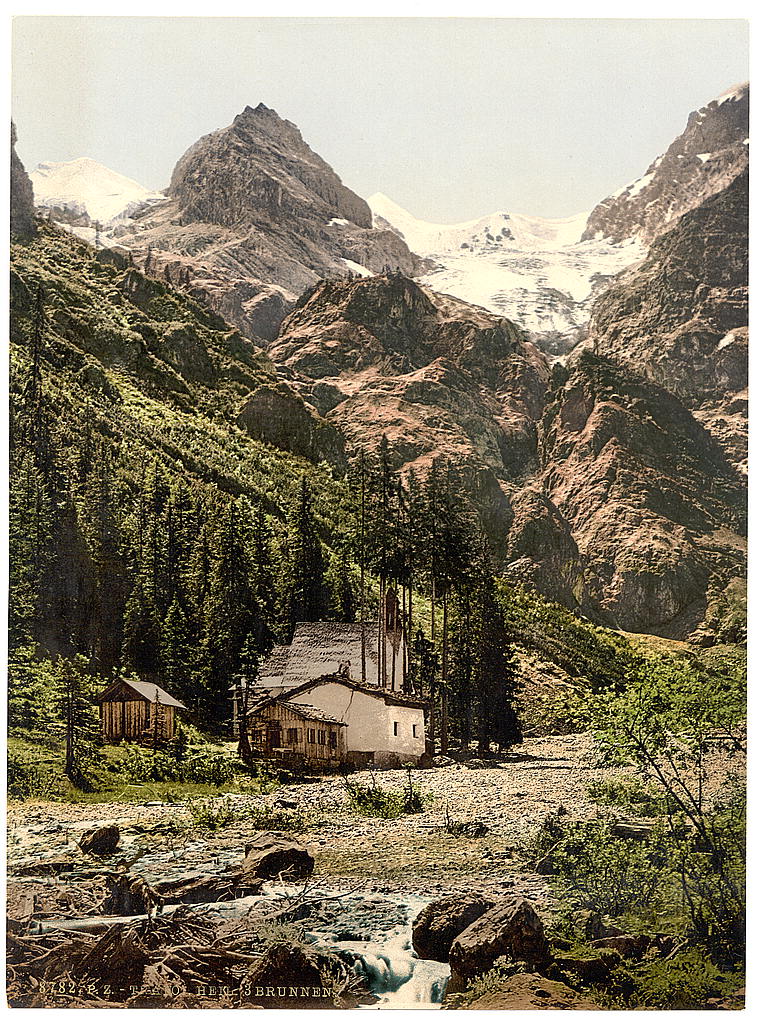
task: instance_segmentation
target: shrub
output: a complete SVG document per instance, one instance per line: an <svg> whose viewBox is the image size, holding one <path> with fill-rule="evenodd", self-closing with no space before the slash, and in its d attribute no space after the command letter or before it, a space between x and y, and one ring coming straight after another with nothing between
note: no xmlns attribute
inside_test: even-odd
<svg viewBox="0 0 765 1024"><path fill-rule="evenodd" d="M743 984L743 971L724 972L714 965L700 946L689 949L668 960L664 959L649 960L631 971L630 978L635 987L629 1002L634 1006L643 1006L666 1010L705 1009L708 999L723 998L730 995Z"/></svg>
<svg viewBox="0 0 765 1024"><path fill-rule="evenodd" d="M402 789L382 789L373 778L370 785L346 780L345 784L352 807L364 816L391 819L397 818L407 814L423 813L427 798L418 787L411 784L411 778L408 785Z"/></svg>
<svg viewBox="0 0 765 1024"><path fill-rule="evenodd" d="M180 760L171 754L162 751L154 752L135 745L129 745L125 754L124 771L130 781L138 783L175 781L206 784L219 786L232 780L238 767L237 759L226 753L209 747L193 748L180 745L175 750L176 754L180 748L184 753Z"/></svg>
<svg viewBox="0 0 765 1024"><path fill-rule="evenodd" d="M634 779L624 777L620 779L603 779L595 781L588 789L588 796L598 804L625 807L642 816L655 817L667 813L667 798L654 786L647 787Z"/></svg>
<svg viewBox="0 0 765 1024"><path fill-rule="evenodd" d="M25 800L33 798L49 798L56 788L56 780L49 767L43 763L26 759L9 753L7 760L7 796L12 799Z"/></svg>
<svg viewBox="0 0 765 1024"><path fill-rule="evenodd" d="M124 771L128 779L134 783L178 781L180 777L180 766L173 758L162 752L155 753L144 749L136 745L130 744L127 748L124 761Z"/></svg>
<svg viewBox="0 0 765 1024"><path fill-rule="evenodd" d="M187 755L185 760L180 765L180 780L185 782L204 783L218 786L231 781L234 777L238 764L237 759L228 754L206 748L202 748Z"/></svg>
<svg viewBox="0 0 765 1024"><path fill-rule="evenodd" d="M508 978L524 969L523 964L515 961L505 955L498 958L490 969L474 978L468 985L466 992L470 1002L474 1001L484 995L501 991Z"/></svg>
<svg viewBox="0 0 765 1024"><path fill-rule="evenodd" d="M247 823L258 830L276 830L290 832L297 832L304 828L306 824L305 816L297 811L291 811L262 805L260 806L247 806L242 812L241 817L247 819Z"/></svg>
<svg viewBox="0 0 765 1024"><path fill-rule="evenodd" d="M602 819L580 822L564 822L559 819L548 818L543 828L544 838L536 840L539 849L547 848L544 855L550 858L552 869L557 878L559 888L567 898L575 899L580 905L605 915L615 916L659 903L667 880L667 869L661 865L662 858L657 856L655 846L638 841L614 838L609 822Z"/></svg>
<svg viewBox="0 0 765 1024"><path fill-rule="evenodd" d="M209 799L189 802L188 809L194 826L207 831L216 831L226 827L234 822L238 816L233 801L226 799L221 800Z"/></svg>

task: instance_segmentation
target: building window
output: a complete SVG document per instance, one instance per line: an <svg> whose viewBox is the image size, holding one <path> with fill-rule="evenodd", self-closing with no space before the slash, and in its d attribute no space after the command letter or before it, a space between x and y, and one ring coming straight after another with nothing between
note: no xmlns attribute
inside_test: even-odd
<svg viewBox="0 0 765 1024"><path fill-rule="evenodd" d="M309 727L308 732L308 742L314 745L315 741L315 730Z"/></svg>
<svg viewBox="0 0 765 1024"><path fill-rule="evenodd" d="M287 728L287 743L298 743L298 728Z"/></svg>
<svg viewBox="0 0 765 1024"><path fill-rule="evenodd" d="M337 749L337 735L336 731L331 730L329 734L329 745L331 749Z"/></svg>
<svg viewBox="0 0 765 1024"><path fill-rule="evenodd" d="M393 734L394 736L398 736L398 722L394 720L393 725Z"/></svg>
<svg viewBox="0 0 765 1024"><path fill-rule="evenodd" d="M412 725L412 733L413 737L417 738L417 727L416 723Z"/></svg>
<svg viewBox="0 0 765 1024"><path fill-rule="evenodd" d="M318 735L318 743L322 746L326 744L326 732L323 730L319 730Z"/></svg>

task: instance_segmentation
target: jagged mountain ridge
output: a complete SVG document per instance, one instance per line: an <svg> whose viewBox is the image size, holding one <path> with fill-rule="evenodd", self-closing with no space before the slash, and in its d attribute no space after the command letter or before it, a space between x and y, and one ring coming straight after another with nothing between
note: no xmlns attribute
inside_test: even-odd
<svg viewBox="0 0 765 1024"><path fill-rule="evenodd" d="M393 231L373 229L370 209L303 140L298 129L262 103L256 108L248 107L228 126L198 140L180 159L171 177L168 202L139 216L119 233L119 243L146 257L150 250L155 269L186 285L252 339L274 338L280 321L301 292L325 277L379 272L389 266L414 275L425 265Z"/></svg>
<svg viewBox="0 0 765 1024"><path fill-rule="evenodd" d="M745 83L730 90L689 116L686 127L665 152L654 160L641 177L600 202L590 215L582 239L608 239L619 241L636 237L649 242L672 227L680 217L729 185L748 165L749 105L749 84Z"/></svg>

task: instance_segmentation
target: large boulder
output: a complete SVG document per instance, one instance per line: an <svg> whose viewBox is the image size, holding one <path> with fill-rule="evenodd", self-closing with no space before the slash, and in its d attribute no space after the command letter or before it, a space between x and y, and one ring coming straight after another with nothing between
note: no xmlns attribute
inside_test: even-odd
<svg viewBox="0 0 765 1024"><path fill-rule="evenodd" d="M465 929L494 906L494 902L474 893L460 893L435 900L422 910L414 921L412 937L413 948L419 957L446 963L449 959L449 952L453 942Z"/></svg>
<svg viewBox="0 0 765 1024"><path fill-rule="evenodd" d="M467 927L453 942L449 955L452 972L448 991L464 991L471 979L490 969L497 959L504 956L534 966L546 964L549 960L549 945L542 922L531 904L525 899L514 897L497 904Z"/></svg>
<svg viewBox="0 0 765 1024"><path fill-rule="evenodd" d="M119 845L120 835L118 826L105 826L86 831L80 839L78 844L83 852L87 854L94 854L100 856L107 856L113 854Z"/></svg>
<svg viewBox="0 0 765 1024"><path fill-rule="evenodd" d="M267 946L244 980L241 989L243 1004L261 1007L300 1009L337 1009L336 996L342 1008L350 1008L372 1000L364 985L337 954L305 948L301 945L283 941ZM334 979L334 985L327 984L330 977Z"/></svg>
<svg viewBox="0 0 765 1024"><path fill-rule="evenodd" d="M258 878L280 878L286 881L294 881L308 877L314 869L314 858L305 846L291 837L276 833L264 832L255 836L245 847L245 857L241 866L241 876L246 879L249 875Z"/></svg>

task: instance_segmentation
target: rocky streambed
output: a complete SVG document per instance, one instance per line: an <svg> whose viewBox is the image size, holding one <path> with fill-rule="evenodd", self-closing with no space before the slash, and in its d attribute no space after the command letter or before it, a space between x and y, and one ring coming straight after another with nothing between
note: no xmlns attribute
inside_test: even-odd
<svg viewBox="0 0 765 1024"><path fill-rule="evenodd" d="M285 786L268 795L223 794L211 803L227 802L234 816L230 825L207 833L194 826L187 806L156 802L93 804L27 803L8 808L9 997L14 1005L260 1006L293 1005L440 1006L450 977L448 951L456 935L449 932L445 952L412 937L414 920L433 903L470 900L478 892L488 908L500 907L499 933L521 905L528 906L544 928L557 907L547 878L531 869L522 850L548 815L563 813L579 820L599 812L587 794L590 783L613 772L598 765L592 738L581 735L528 740L517 754L499 762L452 763L411 773L426 799L423 813L390 820L361 817L351 806L342 779L330 778ZM539 996L549 986L514 980L512 999L522 1006L570 1005L571 995ZM269 837L253 824L262 808L294 812L298 826ZM82 851L83 834L108 827L118 833L114 849ZM402 771L375 772L376 785L398 789L408 780ZM449 929L466 923L458 906L446 912ZM308 996L282 996L283 989L310 990ZM281 859L280 848L304 851ZM115 991L107 979L123 979ZM63 976L69 988L56 990Z"/></svg>

